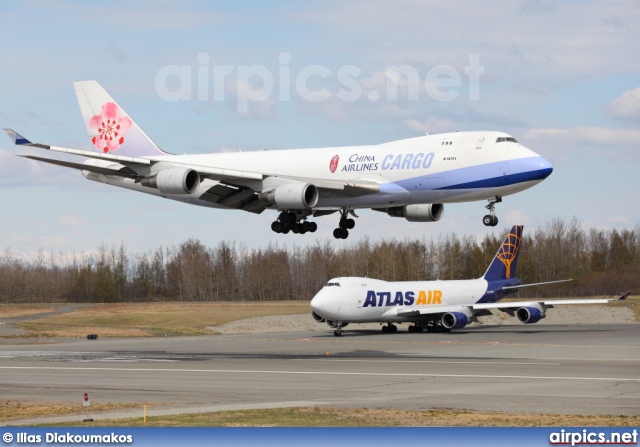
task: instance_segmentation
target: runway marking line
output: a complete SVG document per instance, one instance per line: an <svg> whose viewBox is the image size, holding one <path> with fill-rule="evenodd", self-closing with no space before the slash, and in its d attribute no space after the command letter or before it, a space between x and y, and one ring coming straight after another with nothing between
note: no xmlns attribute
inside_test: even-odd
<svg viewBox="0 0 640 447"><path fill-rule="evenodd" d="M294 361L317 361L340 362L378 363L395 363L399 364L408 363L422 363L445 364L479 364L502 365L532 365L555 366L560 366L560 363L525 362L501 362L479 361L443 361L421 360L375 360L353 359L328 359L322 358L320 359L291 359Z"/></svg>
<svg viewBox="0 0 640 447"><path fill-rule="evenodd" d="M104 367L33 367L11 366L0 366L0 369L11 370L43 370L66 371L103 371L126 372L154 372L209 373L232 374L272 374L338 376L359 376L382 377L425 377L448 378L487 379L549 380L595 381L624 382L637 382L637 378L580 377L566 376L521 376L511 375L451 374L413 373L386 373L319 371L291 371L259 370L234 370L159 368L126 368Z"/></svg>
<svg viewBox="0 0 640 447"><path fill-rule="evenodd" d="M406 341L379 341L342 340L310 338L311 339L291 339L293 340L281 339L249 338L244 339L240 338L212 338L207 340L228 341L237 341L241 340L248 341L281 342L289 342L302 343L306 342L317 343L337 343L389 345L449 345L453 344L460 345L482 345L513 346L564 347L587 348L600 348L609 349L613 348L632 349L639 349L640 345L636 346L612 345L582 345L560 344L513 343L507 342L484 342L462 341L426 341L422 342Z"/></svg>

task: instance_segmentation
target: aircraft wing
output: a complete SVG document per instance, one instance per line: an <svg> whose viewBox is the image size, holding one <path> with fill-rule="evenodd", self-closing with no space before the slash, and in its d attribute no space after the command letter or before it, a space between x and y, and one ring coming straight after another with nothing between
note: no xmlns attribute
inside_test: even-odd
<svg viewBox="0 0 640 447"><path fill-rule="evenodd" d="M242 185L242 181L251 180L263 180L271 175L267 173L260 173L190 164L171 161L170 159L154 160L147 158L124 156L98 152L81 150L50 145L34 143L12 129L4 129L16 146L35 147L56 152L64 153L91 158L117 162L131 168L138 166L148 166L158 163L165 163L172 166L178 166L192 169L199 173L201 177L219 181L236 189L246 190ZM291 181L301 181L314 184L322 197L352 197L379 192L379 185L375 182L360 180L350 180L342 182L300 177L281 177ZM132 170L125 175L121 171L100 169L96 167L92 168L82 164L61 161L41 157L27 156L27 158L67 167L101 173L107 175L115 175L136 178L136 175L130 176Z"/></svg>
<svg viewBox="0 0 640 447"><path fill-rule="evenodd" d="M422 307L404 306L389 310L384 316L392 316L391 314L403 317L416 317L426 315L441 314L451 312L461 312L470 311L477 316L482 316L481 312L493 309L508 310L538 305L547 308L551 308L555 305L590 304L605 304L614 301L623 301L629 296L630 290L617 298L609 299L576 299L554 300L537 300L489 303L483 303L466 306L436 306Z"/></svg>
<svg viewBox="0 0 640 447"><path fill-rule="evenodd" d="M5 131L14 142L15 145L22 146L35 147L52 151L82 156L92 158L143 165L151 165L151 160L145 158L122 156L92 151L87 151L43 144L33 143L18 133L10 129L4 129Z"/></svg>
<svg viewBox="0 0 640 447"><path fill-rule="evenodd" d="M631 291L628 291L617 298L609 299L576 299L554 300L541 300L519 301L507 302L485 303L475 304L469 307L474 310L503 309L511 309L538 305L547 308L551 308L555 305L595 304L605 304L614 301L624 301L629 295Z"/></svg>
<svg viewBox="0 0 640 447"><path fill-rule="evenodd" d="M136 179L140 177L136 172L126 167L122 169L113 169L85 164L45 158L34 156L21 156L21 157L65 167L93 172L106 175L117 176Z"/></svg>

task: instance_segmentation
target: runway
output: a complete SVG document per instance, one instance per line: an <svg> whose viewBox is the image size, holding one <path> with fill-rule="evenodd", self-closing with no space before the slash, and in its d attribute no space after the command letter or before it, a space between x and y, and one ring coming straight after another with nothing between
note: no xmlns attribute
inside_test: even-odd
<svg viewBox="0 0 640 447"><path fill-rule="evenodd" d="M335 338L331 332L302 332L256 335L215 335L203 337L105 339L94 341L75 339L34 341L22 339L5 339L0 342L0 395L9 400L32 399L46 401L81 401L83 393L89 393L92 402L127 403L163 403L174 412L222 407L244 408L317 405L418 410L448 408L488 411L582 414L640 415L640 324L601 325L485 326L444 334L383 334L376 331L347 331L345 338Z"/></svg>

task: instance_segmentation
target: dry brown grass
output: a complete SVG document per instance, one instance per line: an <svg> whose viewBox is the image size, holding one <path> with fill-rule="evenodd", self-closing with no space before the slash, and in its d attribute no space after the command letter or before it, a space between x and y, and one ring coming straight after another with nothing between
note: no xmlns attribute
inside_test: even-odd
<svg viewBox="0 0 640 447"><path fill-rule="evenodd" d="M57 311L59 308L51 306L35 305L28 305L6 304L0 304L0 319L5 318L10 318L26 316L42 313L51 312Z"/></svg>
<svg viewBox="0 0 640 447"><path fill-rule="evenodd" d="M28 331L30 336L41 337L83 337L90 333L97 333L101 337L167 336L212 334L205 327L215 327L225 323L242 319L261 316L298 314L310 312L309 301L282 301L284 302L236 303L148 303L126 304L109 304L86 307L69 313L22 323L18 326Z"/></svg>
<svg viewBox="0 0 640 447"><path fill-rule="evenodd" d="M463 410L433 410L411 411L388 409L356 409L321 407L309 408L295 408L234 411L178 415L147 418L147 426L212 426L235 427L243 426L262 427L284 426L325 427L420 427L424 426L453 427L479 426L487 427L557 426L639 426L640 417L566 415L521 413L481 412L474 412ZM141 418L100 420L93 423L94 426L144 426Z"/></svg>
<svg viewBox="0 0 640 447"><path fill-rule="evenodd" d="M45 402L34 400L22 400L18 401L0 400L0 422L45 417L53 417L71 415L77 414L81 419L86 411L81 402L67 402L57 403ZM122 403L118 404L104 403L92 404L90 408L91 414L97 414L122 409L137 408L141 405L137 403Z"/></svg>

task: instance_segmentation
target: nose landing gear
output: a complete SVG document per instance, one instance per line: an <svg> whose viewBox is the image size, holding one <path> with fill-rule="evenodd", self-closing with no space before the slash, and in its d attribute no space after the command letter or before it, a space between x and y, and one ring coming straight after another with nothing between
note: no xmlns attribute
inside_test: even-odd
<svg viewBox="0 0 640 447"><path fill-rule="evenodd" d="M484 208L488 209L490 214L483 216L483 224L486 226L490 226L495 227L498 223L498 219L495 213L495 204L503 202L501 196L496 196L488 199L488 205Z"/></svg>

